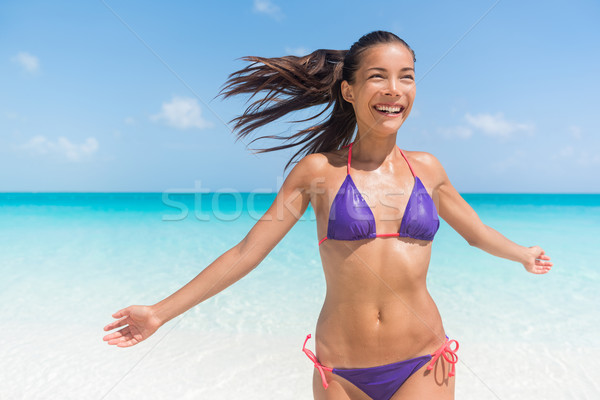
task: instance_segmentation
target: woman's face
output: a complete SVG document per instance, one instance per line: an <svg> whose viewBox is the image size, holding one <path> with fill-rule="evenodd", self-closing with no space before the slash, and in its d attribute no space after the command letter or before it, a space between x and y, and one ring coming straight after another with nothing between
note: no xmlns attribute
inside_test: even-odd
<svg viewBox="0 0 600 400"><path fill-rule="evenodd" d="M353 84L343 81L341 88L344 99L353 105L359 130L362 134L375 133L389 134L397 132L410 113L416 94L414 66L412 54L406 47L399 43L388 43L374 46L363 53Z"/></svg>

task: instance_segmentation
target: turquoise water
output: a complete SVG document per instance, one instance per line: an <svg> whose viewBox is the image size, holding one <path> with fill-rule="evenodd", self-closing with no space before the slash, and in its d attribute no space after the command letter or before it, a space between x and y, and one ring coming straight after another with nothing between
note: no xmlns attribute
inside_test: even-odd
<svg viewBox="0 0 600 400"><path fill-rule="evenodd" d="M212 354L220 360L236 346L221 344L222 337L235 338L238 344L247 338L257 338L243 354L251 361L261 353L261 368L272 362L260 349L281 342L280 357L291 369L298 368L297 387L310 396L310 368L297 348L306 333L313 332L326 289L319 259L315 219L311 208L255 271L228 289L167 324L156 336L167 335L158 348L136 364L151 347L147 342L130 349L116 350L101 342L102 330L113 312L130 304L152 304L173 293L224 252L239 242L271 203L276 194L57 193L1 193L0 198L0 318L0 355L11 368L0 369L0 374L13 383L0 389L0 397L20 395L26 386L32 399L50 387L66 398L64 376L69 376L72 389L95 398L119 398L123 387L136 387L133 379L110 391L112 383L143 373L164 350L185 346L175 338L189 337L198 341L195 356L188 355L194 345L184 347L177 365L169 367L169 374L183 363L191 369L200 368L202 358ZM600 227L600 195L558 194L463 194L484 223L520 245L540 245L552 259L554 266L549 274L541 276L526 273L521 264L495 257L471 246L442 220L434 245L427 285L441 312L446 332L461 341L464 366L474 374L486 358L473 350L490 344L526 349L541 346L552 353L558 349L590 349L598 354L596 339L600 332L598 246ZM203 393L206 383L191 377L181 385L179 396ZM579 364L564 354L556 371L577 371ZM159 372L174 355L165 353ZM487 387L494 387L494 377L485 377ZM39 369L31 368L25 363L35 361ZM89 386L90 375L100 384ZM472 380L481 382L482 370ZM121 364L126 351L129 363Z"/></svg>

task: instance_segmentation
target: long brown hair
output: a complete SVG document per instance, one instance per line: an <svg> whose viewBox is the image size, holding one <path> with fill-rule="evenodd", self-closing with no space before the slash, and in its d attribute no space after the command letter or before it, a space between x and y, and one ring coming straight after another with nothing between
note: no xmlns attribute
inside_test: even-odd
<svg viewBox="0 0 600 400"><path fill-rule="evenodd" d="M318 123L289 136L279 136L267 135L253 139L250 143L260 139L278 139L293 143L262 149L256 149L260 153L274 151L304 145L287 163L284 170L298 157L309 154L335 150L351 142L356 128L356 119L352 105L343 99L341 93L341 82L345 80L352 84L359 66L362 53L369 48L376 45L395 42L400 43L409 50L416 62L415 53L406 42L394 34L386 31L374 31L363 36L347 50L335 50L319 49L303 57L291 56L271 58L248 56L241 59L252 63L244 68L231 74L219 94L225 98L240 94L250 94L249 102L260 92L265 92L264 97L254 100L246 109L244 113L232 120L237 137L236 141L247 136L254 130L293 112L324 104L324 109L313 116L296 122L305 122L314 120L333 108L325 119Z"/></svg>

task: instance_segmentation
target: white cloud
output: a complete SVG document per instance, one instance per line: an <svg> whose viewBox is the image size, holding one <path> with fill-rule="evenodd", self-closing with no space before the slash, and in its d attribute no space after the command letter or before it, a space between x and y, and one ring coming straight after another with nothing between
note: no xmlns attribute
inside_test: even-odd
<svg viewBox="0 0 600 400"><path fill-rule="evenodd" d="M439 130L445 137L456 137L464 139L470 138L476 132L480 132L487 136L501 138L509 138L516 132L524 132L532 135L535 128L534 124L512 122L505 119L503 113L498 112L494 115L486 113L473 115L466 113L464 117L466 124L447 128L440 128Z"/></svg>
<svg viewBox="0 0 600 400"><path fill-rule="evenodd" d="M532 124L518 123L507 121L501 112L496 114L497 115L485 114L472 115L468 113L465 116L467 123L472 127L483 132L485 134L489 136L502 137L508 137L513 133L519 131L532 132L534 128Z"/></svg>
<svg viewBox="0 0 600 400"><path fill-rule="evenodd" d="M584 150L583 151L582 150L577 158L577 164L578 164L585 167L600 166L600 154L595 153L591 155L588 151Z"/></svg>
<svg viewBox="0 0 600 400"><path fill-rule="evenodd" d="M281 20L284 16L279 6L275 5L269 0L254 0L254 11L256 12L265 14L276 20Z"/></svg>
<svg viewBox="0 0 600 400"><path fill-rule="evenodd" d="M445 136L451 138L456 137L464 139L471 137L473 132L470 128L463 126L458 126L454 127L446 128L441 128L439 131Z"/></svg>
<svg viewBox="0 0 600 400"><path fill-rule="evenodd" d="M580 148L576 149L571 145L567 145L556 152L550 158L556 162L563 162L571 163L569 165L576 164L585 167L590 167L600 165L600 154L591 153L586 149Z"/></svg>
<svg viewBox="0 0 600 400"><path fill-rule="evenodd" d="M573 155L574 154L574 150L572 146L567 146L560 150L559 153L558 153L561 158L569 157Z"/></svg>
<svg viewBox="0 0 600 400"><path fill-rule="evenodd" d="M549 151L544 152L543 156L523 148L517 148L511 153L500 159L490 159L490 166L492 170L500 174L506 173L509 171L520 174L527 171L539 171L540 176L549 176L566 171L570 173L573 168L580 167L585 169L596 170L600 165L600 154L596 154L588 151L588 149L570 145L564 145L566 146L553 148Z"/></svg>
<svg viewBox="0 0 600 400"><path fill-rule="evenodd" d="M4 112L3 113L5 118L11 120L20 118L19 117L19 115L15 112L10 111L6 111Z"/></svg>
<svg viewBox="0 0 600 400"><path fill-rule="evenodd" d="M40 69L40 65L39 60L37 57L26 52L19 52L17 55L12 57L11 60L12 62L17 64L21 67L27 72L31 74L37 73Z"/></svg>
<svg viewBox="0 0 600 400"><path fill-rule="evenodd" d="M212 123L204 119L201 114L201 108L196 98L190 98L180 97L174 96L170 103L163 103L162 106L161 112L155 115L151 115L150 118L153 121L157 121L164 120L167 125L179 129L184 129L195 128L202 129L211 127Z"/></svg>
<svg viewBox="0 0 600 400"><path fill-rule="evenodd" d="M573 125L568 128L568 130L571 136L572 137L576 139L581 139L582 135L581 134L581 128L578 126Z"/></svg>
<svg viewBox="0 0 600 400"><path fill-rule="evenodd" d="M498 173L503 173L509 170L520 170L529 169L532 167L531 162L531 155L528 155L524 150L520 149L516 149L513 153L506 158L499 160L493 160L490 165L493 170Z"/></svg>
<svg viewBox="0 0 600 400"><path fill-rule="evenodd" d="M285 53L287 54L294 55L300 57L301 57L310 53L310 52L307 48L303 47L294 47L296 48L290 47L285 47Z"/></svg>
<svg viewBox="0 0 600 400"><path fill-rule="evenodd" d="M93 137L89 137L81 144L75 144L66 138L61 136L54 142L41 135L37 135L19 147L29 151L33 154L38 155L55 154L65 158L70 161L77 162L81 161L90 156L98 150L99 146L97 139Z"/></svg>
<svg viewBox="0 0 600 400"><path fill-rule="evenodd" d="M517 148L511 153L507 151L503 157L495 158L490 158L489 163L491 170L499 174L518 174L523 180L526 175L530 177L537 173L539 177L546 176L551 176L556 173L559 169L564 168L566 161L564 158L560 160L552 162L550 161L551 157L542 157L524 148ZM574 149L565 149L566 155Z"/></svg>

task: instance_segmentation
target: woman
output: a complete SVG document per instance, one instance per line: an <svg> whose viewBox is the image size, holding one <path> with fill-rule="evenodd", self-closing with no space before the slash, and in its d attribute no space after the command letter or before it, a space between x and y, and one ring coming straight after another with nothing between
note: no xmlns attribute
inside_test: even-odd
<svg viewBox="0 0 600 400"><path fill-rule="evenodd" d="M235 119L240 138L267 123L297 110L323 104L328 106L313 119L333 107L329 119L284 139L304 138L295 143L264 150L271 151L306 143L302 150L308 154L297 163L284 182L273 204L242 241L222 255L185 286L167 298L152 306L130 306L112 315L118 319L103 329L123 328L104 337L108 344L127 347L145 340L166 322L219 292L243 277L259 264L301 217L310 203L316 212L319 247L327 285L326 298L316 328L316 356L306 348L306 338L303 349L314 364L313 390L315 399L404 399L423 398L452 399L454 395L454 367L458 342L447 337L437 308L426 288L426 278L431 252L431 244L439 225L438 214L469 243L493 255L522 263L527 271L538 274L547 273L553 264L541 248L520 246L481 222L477 215L452 186L440 162L430 153L400 150L396 143L398 131L410 113L415 97L414 52L403 40L388 32L377 31L365 35L347 51L318 50L304 57L261 58L246 57L253 64L231 75L223 94L229 96L267 91L267 95L251 104L243 115Z"/></svg>

